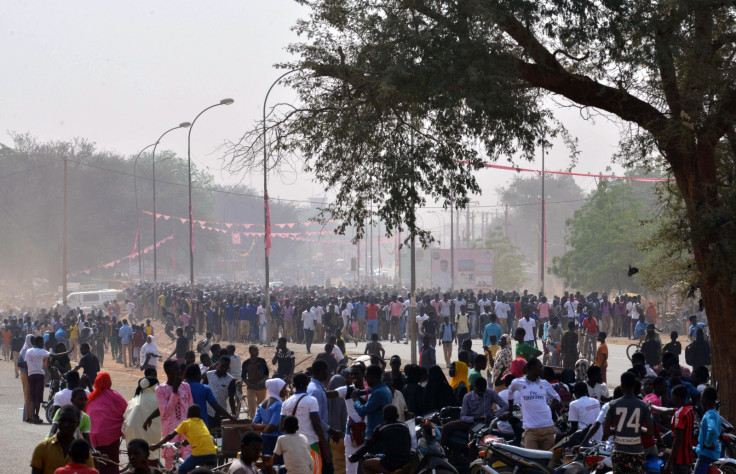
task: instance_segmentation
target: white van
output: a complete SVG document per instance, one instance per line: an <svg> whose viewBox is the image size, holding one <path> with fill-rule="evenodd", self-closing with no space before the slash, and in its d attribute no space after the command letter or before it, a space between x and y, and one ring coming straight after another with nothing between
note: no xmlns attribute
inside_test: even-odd
<svg viewBox="0 0 736 474"><path fill-rule="evenodd" d="M92 309L96 304L100 309L105 301L115 301L121 292L120 290L107 289L107 290L72 292L67 297L67 305L72 308L76 308L78 307L86 311ZM59 303L62 304L61 300Z"/></svg>

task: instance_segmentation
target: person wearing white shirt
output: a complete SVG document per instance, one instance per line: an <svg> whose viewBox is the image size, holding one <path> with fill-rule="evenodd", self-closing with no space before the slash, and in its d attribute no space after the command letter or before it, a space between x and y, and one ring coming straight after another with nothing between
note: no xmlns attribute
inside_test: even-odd
<svg viewBox="0 0 736 474"><path fill-rule="evenodd" d="M589 397L587 385L585 382L577 382L573 389L573 393L576 399L570 403L568 419L571 423L571 427L567 435L569 435L580 429L587 429L595 423L600 412L601 404L599 400ZM590 438L600 442L602 435L602 429L600 429Z"/></svg>
<svg viewBox="0 0 736 474"><path fill-rule="evenodd" d="M454 310L455 317L461 313L461 308L466 305L466 300L460 296L459 296L453 300Z"/></svg>
<svg viewBox="0 0 736 474"><path fill-rule="evenodd" d="M444 316L450 317L451 313L451 305L450 301L448 301L447 297L444 297L439 303L440 315L438 316L442 317L446 317Z"/></svg>
<svg viewBox="0 0 736 474"><path fill-rule="evenodd" d="M574 300L572 296L570 296L570 299L564 304L564 308L567 312L567 316L570 320L575 318L576 311L578 304L578 302Z"/></svg>
<svg viewBox="0 0 736 474"><path fill-rule="evenodd" d="M571 437L580 430L584 430L583 435L595 424L601 409L599 401L588 397L587 388L585 382L579 382L574 385L573 392L576 399L569 404L568 420L570 423L570 428L568 432L563 434L563 438L557 443L556 448L569 442ZM553 449L553 459L549 465L557 465L562 455L562 451L558 449ZM600 441L602 436L602 428L600 426L590 438L596 441Z"/></svg>
<svg viewBox="0 0 736 474"><path fill-rule="evenodd" d="M333 348L331 355L336 359L338 363L342 361L344 358L344 356L340 348L336 345L334 345Z"/></svg>
<svg viewBox="0 0 736 474"><path fill-rule="evenodd" d="M524 341L529 342L534 346L535 337L535 333L536 321L530 318L528 311L524 316L524 317L518 320L517 325L518 328L523 328L525 331Z"/></svg>
<svg viewBox="0 0 736 474"><path fill-rule="evenodd" d="M421 309L420 314L416 316L417 332L417 345L418 351L421 351L423 338L424 336L424 332L423 325L425 321L429 320L429 316L426 313L426 309Z"/></svg>
<svg viewBox="0 0 736 474"><path fill-rule="evenodd" d="M307 309L302 313L303 329L304 333L307 352L309 355L311 352L311 347L313 340L314 336L315 324L316 315L312 309Z"/></svg>
<svg viewBox="0 0 736 474"><path fill-rule="evenodd" d="M639 319L639 313L637 307L637 301L633 298L629 298L626 306L626 310L630 317L630 327L631 325L630 334L632 335L631 339L635 339L633 336L634 332L634 328Z"/></svg>
<svg viewBox="0 0 736 474"><path fill-rule="evenodd" d="M266 310L261 302L258 307L256 312L258 317L259 323L259 339L261 343L265 343L267 338L266 329Z"/></svg>
<svg viewBox="0 0 736 474"><path fill-rule="evenodd" d="M323 306L318 304L311 308L315 315L314 324L314 337L317 342L324 340L324 336L322 328L322 324L323 318L325 311Z"/></svg>
<svg viewBox="0 0 736 474"><path fill-rule="evenodd" d="M502 327L506 326L506 330L510 335L513 331L512 324L508 324L508 312L512 309L507 302L506 304L506 298L502 297L500 301L496 302L495 307L495 312L498 318L499 323Z"/></svg>
<svg viewBox="0 0 736 474"><path fill-rule="evenodd" d="M547 400L560 402L560 397L548 381L541 378L543 367L541 360L534 358L530 358L526 366L527 376L514 379L508 390L508 399L511 405L516 392L520 392L522 396L521 408L522 408L525 448L547 451L553 447L555 439L555 430L551 410Z"/></svg>
<svg viewBox="0 0 736 474"><path fill-rule="evenodd" d="M73 403L71 402L72 394L73 390L79 386L80 382L80 377L78 372L72 371L68 373L66 378L67 388L60 391L55 394L53 403L55 407L60 407ZM85 391L89 396L89 391L85 389Z"/></svg>
<svg viewBox="0 0 736 474"><path fill-rule="evenodd" d="M363 390L365 386L362 369L359 365L355 365L343 372L345 377L346 385L336 389L339 398L345 400L347 411L347 424L345 428L344 444L346 457L345 464L347 474L358 474L358 463L351 463L348 458L357 451L360 446L359 440L353 441L350 428L352 424L362 423L365 420L359 415L355 409L355 403L352 399L352 392L355 390Z"/></svg>

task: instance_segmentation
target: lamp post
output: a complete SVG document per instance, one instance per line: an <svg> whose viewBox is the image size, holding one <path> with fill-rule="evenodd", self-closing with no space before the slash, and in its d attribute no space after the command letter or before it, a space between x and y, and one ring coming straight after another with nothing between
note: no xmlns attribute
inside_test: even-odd
<svg viewBox="0 0 736 474"><path fill-rule="evenodd" d="M283 78L293 73L300 71L302 69L292 69L279 76L270 86L265 96L263 104L262 115L263 151L264 212L264 248L265 284L264 291L265 301L264 308L266 312L266 324L267 346L270 346L271 342L269 327L269 322L271 317L270 294L270 272L269 259L270 243L265 243L266 234L270 232L269 227L268 181L268 142L266 136L266 115L267 101L271 91ZM310 269L311 267L311 254L310 256Z"/></svg>
<svg viewBox="0 0 736 474"><path fill-rule="evenodd" d="M153 266L154 270L153 299L153 318L156 319L158 312L157 281L157 247L156 224L157 218L156 195L155 166L155 157L156 149L162 138L170 132L182 128L188 128L192 125L188 122L183 122L176 126L164 132L153 145L152 158L152 171L153 193Z"/></svg>
<svg viewBox="0 0 736 474"><path fill-rule="evenodd" d="M219 103L212 105L202 110L192 121L189 128L187 145L188 147L188 194L189 216L190 255L190 299L194 298L194 278L193 245L193 219L192 196L191 163L191 135L194 125L199 117L207 111L215 107L223 105L231 105L235 100L231 98L226 98L219 101Z"/></svg>
<svg viewBox="0 0 736 474"><path fill-rule="evenodd" d="M136 169L138 160L144 151L149 148L156 145L154 143L148 145L141 150L137 155L134 161L134 168L133 172L134 178L134 183L135 205L136 209L137 225L136 246L138 253L139 281L141 285L143 274L142 255L140 243L140 219L138 199L137 190L137 178Z"/></svg>

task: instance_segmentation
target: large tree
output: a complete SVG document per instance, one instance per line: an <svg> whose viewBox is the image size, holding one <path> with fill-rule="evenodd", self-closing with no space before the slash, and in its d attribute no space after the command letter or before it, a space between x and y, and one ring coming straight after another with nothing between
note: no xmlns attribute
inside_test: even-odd
<svg viewBox="0 0 736 474"><path fill-rule="evenodd" d="M277 117L280 131L274 143L281 150L298 149L313 172L338 194L329 211L338 219L361 226L369 200L379 200L378 213L390 229L402 223L415 233L420 232L410 210L425 197L463 203L468 192L477 192L479 187L465 165L478 166L482 156L492 159L505 155L528 158L551 129L547 97L580 108L602 112L625 123L622 148L629 160L641 162L661 154L683 197L693 252L710 321L718 330L712 331L714 372L727 398L736 400L736 364L731 364L736 328L729 320L729 310L736 306L736 249L733 242L734 199L730 173L719 173L719 162L725 160L721 141L736 147L736 95L734 59L736 52L736 7L731 0L301 0L311 13L295 27L303 40L290 48L298 58L291 66L303 71L290 79L303 104ZM725 407L726 415L736 419L736 404Z"/></svg>

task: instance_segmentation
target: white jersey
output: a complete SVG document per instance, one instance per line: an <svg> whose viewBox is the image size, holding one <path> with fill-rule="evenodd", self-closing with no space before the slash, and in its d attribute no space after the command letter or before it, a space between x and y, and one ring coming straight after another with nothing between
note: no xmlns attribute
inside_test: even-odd
<svg viewBox="0 0 736 474"><path fill-rule="evenodd" d="M569 411L568 420L578 422L578 429L585 429L594 424L596 421L600 412L600 402L597 400L586 396L584 396L571 402L569 406ZM600 439L598 432L592 439L600 442Z"/></svg>
<svg viewBox="0 0 736 474"><path fill-rule="evenodd" d="M515 379L509 387L508 397L515 396L515 392L520 392L522 396L521 404L523 419L523 428L542 428L554 426L551 411L548 405L548 400L554 399L560 402L560 396L554 389L549 382L540 378L534 381L530 381L525 377Z"/></svg>

